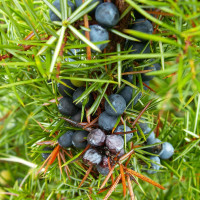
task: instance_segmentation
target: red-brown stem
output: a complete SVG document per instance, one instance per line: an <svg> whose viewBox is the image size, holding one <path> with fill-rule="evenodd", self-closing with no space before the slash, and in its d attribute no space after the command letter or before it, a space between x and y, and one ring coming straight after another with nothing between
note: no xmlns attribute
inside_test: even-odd
<svg viewBox="0 0 200 200"><path fill-rule="evenodd" d="M107 194L106 195L103 200L107 200L114 190L119 182L121 178L121 173L116 179L114 183L111 187Z"/></svg>
<svg viewBox="0 0 200 200"><path fill-rule="evenodd" d="M87 46L86 49L87 55L87 59L90 60L91 60L91 50L90 46ZM89 28L89 23L87 14L85 15L84 16L84 26L87 28ZM85 31L85 35L88 40L90 40L90 35L88 31ZM82 0L83 4L85 1L86 0Z"/></svg>
<svg viewBox="0 0 200 200"><path fill-rule="evenodd" d="M135 125L138 121L142 115L146 110L149 106L151 104L152 100L151 99L148 103L140 113L135 120L132 125L134 128Z"/></svg>
<svg viewBox="0 0 200 200"><path fill-rule="evenodd" d="M134 196L133 189L131 183L130 177L127 173L126 177L127 175L127 179L129 191L131 199L132 200L134 200Z"/></svg>
<svg viewBox="0 0 200 200"><path fill-rule="evenodd" d="M89 175L92 169L93 165L90 165L86 173L79 186L77 187L80 188L81 186L85 181Z"/></svg>

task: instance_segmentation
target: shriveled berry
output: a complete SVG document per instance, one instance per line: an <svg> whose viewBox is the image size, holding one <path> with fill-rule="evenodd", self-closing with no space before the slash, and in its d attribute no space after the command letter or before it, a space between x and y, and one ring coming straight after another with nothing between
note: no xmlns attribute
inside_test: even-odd
<svg viewBox="0 0 200 200"><path fill-rule="evenodd" d="M111 153L115 154L119 152L123 149L124 145L124 141L122 137L118 135L114 135L115 134L111 135L107 135L106 138L106 146L109 150Z"/></svg>
<svg viewBox="0 0 200 200"><path fill-rule="evenodd" d="M160 158L156 156L150 156L150 158L149 156L150 160L154 161L156 163L151 162L151 169L147 170L148 175L149 174L154 174L158 172L156 171L152 171L155 170L159 170L160 168L160 166L156 164L160 164Z"/></svg>
<svg viewBox="0 0 200 200"><path fill-rule="evenodd" d="M99 117L98 122L99 127L107 131L111 131L114 127L115 123L116 125L117 120L117 116L111 116L104 111L104 112L101 113Z"/></svg>
<svg viewBox="0 0 200 200"><path fill-rule="evenodd" d="M58 109L61 114L69 116L73 116L78 110L78 109L73 103L71 98L69 97L65 97L61 98L58 105Z"/></svg>
<svg viewBox="0 0 200 200"><path fill-rule="evenodd" d="M93 14L96 10L97 7L102 3L103 3L103 0L94 0L88 5L95 4L93 3L99 2L99 3L96 8L94 8L91 12L90 10L89 14ZM75 0L76 5L78 8L81 4L82 6L83 1L82 3L82 0Z"/></svg>
<svg viewBox="0 0 200 200"><path fill-rule="evenodd" d="M59 145L64 148L67 148L72 146L72 136L74 132L72 131L67 131L67 132L59 137L58 140Z"/></svg>
<svg viewBox="0 0 200 200"><path fill-rule="evenodd" d="M126 107L126 102L125 100L121 95L117 94L111 94L108 98L110 102L115 109L115 111L106 100L105 105L105 111L110 115L115 116L119 116L119 115L123 114L124 111Z"/></svg>
<svg viewBox="0 0 200 200"><path fill-rule="evenodd" d="M70 80L65 79L61 79L61 81L65 83L67 86L63 85L64 84L58 83L57 85L59 93L65 97L68 96L72 95L77 87L76 87L72 84ZM67 87L68 86L70 87Z"/></svg>
<svg viewBox="0 0 200 200"><path fill-rule="evenodd" d="M127 132L131 131L131 130L127 125L125 130L124 125L120 125L118 126L117 127L114 132L114 133L121 132ZM129 142L133 136L133 133L128 133L130 134L125 134L126 136L126 142ZM123 134L119 134L123 137L124 139L124 135Z"/></svg>
<svg viewBox="0 0 200 200"><path fill-rule="evenodd" d="M115 5L115 4L108 2L104 2L106 3L103 3L97 7L95 14L96 22L97 20L98 24L102 25L103 27L110 28L114 26L118 23L120 15L119 14L118 8Z"/></svg>
<svg viewBox="0 0 200 200"><path fill-rule="evenodd" d="M102 155L95 149L88 149L83 156L83 161L88 164L93 164L98 165L102 160Z"/></svg>
<svg viewBox="0 0 200 200"><path fill-rule="evenodd" d="M107 156L103 156L102 158L102 162L99 164L103 167L108 167L108 157Z"/></svg>
<svg viewBox="0 0 200 200"><path fill-rule="evenodd" d="M75 92L73 94L73 101L74 101L79 97L80 97L85 90L85 88L84 87L80 87L78 88L77 88ZM89 94L89 99L87 100L87 104L84 106L87 108L91 106L93 102L93 98L91 94ZM75 105L80 108L82 108L82 105L84 100L80 101L82 102L76 103L75 101Z"/></svg>
<svg viewBox="0 0 200 200"><path fill-rule="evenodd" d="M174 153L174 147L168 142L164 142L162 145L162 149L159 155L161 159L169 159Z"/></svg>
<svg viewBox="0 0 200 200"><path fill-rule="evenodd" d="M159 145L156 145L147 149L148 151L154 154L160 154L160 153L162 149L162 144L157 144ZM162 141L157 138L153 139L155 140L149 140L147 143L147 145L152 145L158 143L162 143L160 142Z"/></svg>
<svg viewBox="0 0 200 200"><path fill-rule="evenodd" d="M132 30L140 31L140 32L148 34L152 34L153 32L153 27L151 23L146 19L136 19L134 23L131 27Z"/></svg>
<svg viewBox="0 0 200 200"><path fill-rule="evenodd" d="M104 132L100 129L93 129L88 135L87 140L90 145L95 146L100 146L104 145L105 140L106 136Z"/></svg>
<svg viewBox="0 0 200 200"><path fill-rule="evenodd" d="M91 25L89 26L90 30L89 35L90 33L90 41L93 42L98 42L105 41L109 40L109 36L108 31L99 25L95 24L96 25ZM108 44L106 43L102 44L95 45L101 50L101 51L106 48ZM92 50L92 52L95 52L95 50Z"/></svg>
<svg viewBox="0 0 200 200"><path fill-rule="evenodd" d="M81 131L75 131L72 136L72 143L74 146L75 147L79 149L84 149L87 145L87 140L88 132L86 131L79 130Z"/></svg>
<svg viewBox="0 0 200 200"><path fill-rule="evenodd" d="M51 21L61 21L61 19L51 10L49 10L49 13ZM61 12L60 4L60 0L55 0L53 3L53 4L57 9L57 10ZM73 12L75 10L75 6L72 2L68 0L67 2L69 7L70 7Z"/></svg>
<svg viewBox="0 0 200 200"><path fill-rule="evenodd" d="M44 151L48 151L45 153L45 152L41 154L44 160L46 160L49 156L53 150L53 148L51 147L46 147L42 150ZM48 152L50 153L47 153Z"/></svg>

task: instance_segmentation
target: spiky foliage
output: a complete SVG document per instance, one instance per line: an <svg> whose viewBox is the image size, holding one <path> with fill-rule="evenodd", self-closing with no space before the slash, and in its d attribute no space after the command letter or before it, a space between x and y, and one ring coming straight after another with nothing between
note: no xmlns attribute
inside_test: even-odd
<svg viewBox="0 0 200 200"><path fill-rule="evenodd" d="M52 1L1 0L0 5L0 122L0 145L1 161L0 170L8 169L12 175L11 179L3 186L10 199L60 199L64 198L71 199L102 199L107 191L97 194L100 185L105 178L101 176L96 176L91 172L81 188L78 187L88 168L71 161L75 160L82 152L75 150L66 156L66 163L70 170L70 178L64 173L60 176L59 162L53 162L45 176L35 176L42 163L40 155L43 151L41 146L36 142L43 141L57 141L57 133L61 134L70 129L79 129L65 123L57 109L58 98L57 85L61 78L86 81L86 89L79 101L93 92L96 96L96 100L87 113L91 115L100 112L99 108L110 93L115 89L126 84L134 88L143 93L139 103L132 108L126 109L123 120L127 123L133 122L151 99L154 99L141 117L149 121L149 126L156 129L156 134L161 140L171 142L175 148L175 154L171 160L162 162L163 169L155 175L148 175L151 179L163 185L167 190L163 191L147 183L137 180L139 185L132 183L134 194L137 199L199 199L200 188L199 183L199 143L200 119L199 115L200 103L200 60L199 56L200 48L199 28L200 24L199 8L200 4L197 0L165 1L134 0L115 1L121 12L121 19L120 26L110 30L112 35L107 52L99 53L91 57L88 46L98 51L98 48L83 35L83 30L87 31L88 23L92 23L91 18L84 17L96 4L88 4L92 1L87 1L72 14L65 1L61 0L61 14L52 7ZM144 156L144 146L142 146L142 136L135 135L132 140L135 152L129 163L129 167L142 174L148 176L143 169L142 161L149 164L149 160ZM142 71L144 66L148 66L152 58L161 63L162 70L150 73L157 76L151 82L152 91L144 92L140 74L137 71ZM140 13L154 23L154 35L148 35L128 30L128 23L134 22L134 15ZM130 50L124 49L125 39L134 40L140 38L150 40L151 54L129 54ZM123 79L122 74L126 66L134 64L138 67L133 67L134 78L132 84ZM64 21L53 24L49 18L49 8L57 12ZM123 199L122 184L118 184L111 197L115 199ZM81 55L69 56L68 51L74 48L83 49ZM115 168L113 175L118 182L119 169ZM137 58L145 58L145 61L137 65ZM126 152L130 151L132 147L127 144ZM74 58L73 62L66 61L65 58ZM139 86L136 86L136 76L139 81ZM107 186L113 184L109 179ZM124 199L130 199L128 193ZM127 184L130 185L130 177Z"/></svg>

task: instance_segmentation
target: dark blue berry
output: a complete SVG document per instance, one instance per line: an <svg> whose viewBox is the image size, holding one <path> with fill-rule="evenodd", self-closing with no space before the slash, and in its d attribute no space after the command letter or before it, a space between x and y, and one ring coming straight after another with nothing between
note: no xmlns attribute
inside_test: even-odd
<svg viewBox="0 0 200 200"><path fill-rule="evenodd" d="M83 156L83 161L88 164L93 164L98 165L102 160L102 155L95 149L88 149Z"/></svg>
<svg viewBox="0 0 200 200"><path fill-rule="evenodd" d="M127 80L128 82L133 83L133 74L129 74L127 75L123 75L123 79ZM126 68L127 69L123 72L133 72L133 67L130 67Z"/></svg>
<svg viewBox="0 0 200 200"><path fill-rule="evenodd" d="M85 88L84 87L80 87L78 88L77 88L75 92L73 94L73 101L74 101L79 97L80 97L85 90ZM89 94L89 100L87 100L87 104L84 106L87 108L91 106L93 102L93 99L92 94ZM82 104L84 100L82 100L82 101L78 103L74 102L74 103L77 107L82 108Z"/></svg>
<svg viewBox="0 0 200 200"><path fill-rule="evenodd" d="M162 144L158 144L158 145L153 146L147 149L147 151L148 151L154 154L160 154L160 153L162 150ZM147 141L147 145L152 145L158 143L162 143L160 142L162 141L157 138Z"/></svg>
<svg viewBox="0 0 200 200"><path fill-rule="evenodd" d="M68 96L72 95L77 87L76 87L72 84L70 80L66 79L61 79L62 83L63 81L67 86L64 85L60 83L57 84L58 90L61 95L65 97ZM68 86L70 87L67 87Z"/></svg>
<svg viewBox="0 0 200 200"><path fill-rule="evenodd" d="M67 54L69 56L74 56L79 55L76 53L80 52L80 49L70 49ZM72 58L65 58L65 61L72 62L76 61L76 59Z"/></svg>
<svg viewBox="0 0 200 200"><path fill-rule="evenodd" d="M108 175L109 171L109 167L102 167L101 165L97 165L97 171L104 176Z"/></svg>
<svg viewBox="0 0 200 200"><path fill-rule="evenodd" d="M109 40L109 36L108 31L99 25L90 25L90 41L93 42L99 42ZM96 45L101 51L106 48L108 44L106 43L104 44L100 44ZM95 52L95 50L92 50L92 52Z"/></svg>
<svg viewBox="0 0 200 200"><path fill-rule="evenodd" d="M90 145L95 146L100 146L104 145L106 136L104 132L100 129L93 129L88 135L87 140Z"/></svg>
<svg viewBox="0 0 200 200"><path fill-rule="evenodd" d="M67 148L72 146L72 139L73 131L67 131L67 132L59 137L58 140L59 145L64 148Z"/></svg>
<svg viewBox="0 0 200 200"><path fill-rule="evenodd" d="M72 143L74 146L75 147L79 149L84 149L87 145L87 140L88 132L86 131L79 130L81 131L75 131L72 136Z"/></svg>
<svg viewBox="0 0 200 200"><path fill-rule="evenodd" d="M98 2L100 3L96 6L98 7L102 2L103 4L103 0L94 0L90 3L92 4L88 4L90 5L93 4L97 2ZM82 4L82 0L75 0L76 6L78 7ZM93 10L89 12L89 14L93 14L96 10L96 8L93 9Z"/></svg>
<svg viewBox="0 0 200 200"><path fill-rule="evenodd" d="M76 114L74 114L71 118L72 120L77 122L81 122L81 117L82 111L80 110L78 110ZM83 122L84 120L86 118L83 118Z"/></svg>
<svg viewBox="0 0 200 200"><path fill-rule="evenodd" d="M51 147L46 147L42 150L44 151L48 151L50 153L43 153L41 154L44 160L46 160L49 156L53 150L53 148Z"/></svg>
<svg viewBox="0 0 200 200"><path fill-rule="evenodd" d="M156 64L152 64L151 66L144 67L144 70L149 70L153 71L160 70L161 67L160 66L158 63L154 63ZM149 81L153 79L154 77L154 75L148 75L148 71L147 73L143 73L142 76L142 80L145 81Z"/></svg>
<svg viewBox="0 0 200 200"><path fill-rule="evenodd" d="M115 109L115 111L106 100L105 105L105 111L110 115L114 116L118 116L122 114L123 114L124 111L126 107L126 102L125 100L121 95L117 94L113 94L108 97L108 98L110 102Z"/></svg>
<svg viewBox="0 0 200 200"><path fill-rule="evenodd" d="M72 116L77 113L78 109L73 103L72 98L68 97L62 97L64 98L60 99L58 106L58 109L61 114L68 116Z"/></svg>
<svg viewBox="0 0 200 200"><path fill-rule="evenodd" d="M125 99L127 105L133 97L133 90L135 95L136 91L137 92L136 90L129 86L125 86L120 92L119 94ZM138 101L138 100L141 96L143 94L139 93L135 98L134 101L134 106Z"/></svg>
<svg viewBox="0 0 200 200"><path fill-rule="evenodd" d="M115 116L111 116L108 114L106 113L108 112L102 112L99 117L98 122L99 127L107 131L111 131L114 127L114 125L115 125L117 121L117 117Z"/></svg>
<svg viewBox="0 0 200 200"><path fill-rule="evenodd" d="M166 142L162 144L162 149L159 155L161 159L169 159L174 153L174 148L170 143Z"/></svg>
<svg viewBox="0 0 200 200"><path fill-rule="evenodd" d="M121 125L117 126L117 127L114 132L114 133L121 132L128 132L132 130L127 126L126 125L126 129L125 131L124 125ZM133 133L128 133L130 134L125 134L126 136L126 142L129 142L133 136ZM119 134L123 137L124 139L124 135L123 134Z"/></svg>
<svg viewBox="0 0 200 200"><path fill-rule="evenodd" d="M124 155L125 153L124 147L118 154L118 157L120 157Z"/></svg>
<svg viewBox="0 0 200 200"><path fill-rule="evenodd" d="M131 27L132 30L134 30L149 34L152 34L153 32L153 27L151 23L146 19L136 19L134 23Z"/></svg>
<svg viewBox="0 0 200 200"><path fill-rule="evenodd" d="M107 156L103 156L102 159L101 163L97 165L97 168L98 172L104 176L106 176L109 172L108 161L108 157Z"/></svg>
<svg viewBox="0 0 200 200"><path fill-rule="evenodd" d="M147 170L148 175L149 174L154 174L158 172L156 171L152 171L155 170L159 170L160 168L160 166L156 164L160 164L160 158L156 156L151 156L148 158L156 163L151 162L151 169Z"/></svg>
<svg viewBox="0 0 200 200"><path fill-rule="evenodd" d="M113 134L111 135L107 135L106 138L106 143L105 141L106 146L109 150L111 153L116 154L122 150L124 146L124 142L123 138L119 135L115 135Z"/></svg>
<svg viewBox="0 0 200 200"><path fill-rule="evenodd" d="M153 140L155 140L155 133L153 132L151 128L150 129L146 123L139 123L139 125L142 130L144 134L145 135L149 134L148 139L147 137L147 142L148 144L151 143L151 139L153 143ZM140 134L139 129L137 132L139 136Z"/></svg>
<svg viewBox="0 0 200 200"><path fill-rule="evenodd" d="M51 10L49 10L49 13L51 21L61 21L61 19ZM57 10L61 12L60 4L60 0L55 0L53 3L53 4L57 9ZM72 13L75 9L75 6L72 2L68 0L67 3L68 1L68 6L71 7Z"/></svg>
<svg viewBox="0 0 200 200"><path fill-rule="evenodd" d="M147 42L140 42L130 41L132 42L128 42L128 47L131 47L132 52L129 54L136 54L145 53L143 54L147 53L150 53L150 47L149 43L147 46ZM140 58L139 60L141 60Z"/></svg>
<svg viewBox="0 0 200 200"><path fill-rule="evenodd" d="M99 24L107 28L110 28L114 26L118 23L120 17L118 9L114 4L109 2L105 2L98 6L96 10L95 15L96 20L98 23Z"/></svg>

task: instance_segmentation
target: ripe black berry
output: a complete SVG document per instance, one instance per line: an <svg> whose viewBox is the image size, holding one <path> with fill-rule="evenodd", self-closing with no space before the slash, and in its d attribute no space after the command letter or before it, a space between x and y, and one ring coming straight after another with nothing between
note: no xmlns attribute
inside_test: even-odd
<svg viewBox="0 0 200 200"><path fill-rule="evenodd" d="M154 63L156 64L152 64L151 66L144 67L144 70L152 70L153 71L160 70L161 67L160 66L158 63ZM143 73L142 76L142 80L145 81L149 81L153 79L154 77L154 75L148 75L148 71L147 73Z"/></svg>
<svg viewBox="0 0 200 200"><path fill-rule="evenodd" d="M125 99L127 105L133 97L133 93L134 91L134 95L137 91L135 89L129 86L125 86L120 92L119 94ZM141 93L140 93L135 97L134 101L134 105L139 101L137 100L141 97Z"/></svg>
<svg viewBox="0 0 200 200"><path fill-rule="evenodd" d="M147 46L147 42L141 42L129 41L128 43L128 47L132 47L130 48L134 51L131 52L131 54L140 54L142 51L145 55L145 53L150 53L150 47L149 43ZM139 60L141 60L140 58Z"/></svg>
<svg viewBox="0 0 200 200"><path fill-rule="evenodd" d="M81 115L82 111L80 110L78 110L76 114L74 114L71 118L72 120L77 122L81 122Z"/></svg>
<svg viewBox="0 0 200 200"><path fill-rule="evenodd" d="M97 165L97 171L104 176L108 175L109 171L109 168L107 167L102 167L101 165Z"/></svg>
<svg viewBox="0 0 200 200"><path fill-rule="evenodd" d="M77 88L75 92L73 94L73 101L74 101L79 97L80 97L85 90L85 88L84 87L80 87L78 88ZM87 100L87 104L85 106L86 108L91 106L93 102L93 98L91 94L89 94L89 100ZM82 108L82 104L84 100L80 101L82 102L76 103L75 101L75 105L80 108Z"/></svg>
<svg viewBox="0 0 200 200"><path fill-rule="evenodd" d="M146 19L136 19L134 23L131 27L132 30L134 30L149 34L152 34L153 32L153 27L151 23Z"/></svg>
<svg viewBox="0 0 200 200"><path fill-rule="evenodd" d="M108 157L107 156L103 156L102 159L101 163L97 165L97 169L99 173L105 176L109 173L108 161Z"/></svg>
<svg viewBox="0 0 200 200"><path fill-rule="evenodd" d="M46 160L49 156L53 150L53 148L51 147L46 147L42 150L45 151L49 151L49 153L43 153L41 154L44 160Z"/></svg>
<svg viewBox="0 0 200 200"><path fill-rule="evenodd" d="M59 145L64 148L67 148L72 146L72 136L74 132L72 131L67 131L67 132L59 137L58 140Z"/></svg>
<svg viewBox="0 0 200 200"><path fill-rule="evenodd" d="M102 155L95 149L88 149L83 156L83 161L88 164L96 164L96 165L100 163L102 160Z"/></svg>
<svg viewBox="0 0 200 200"><path fill-rule="evenodd" d="M99 25L95 24L96 25L91 25L89 26L90 30L90 38L91 42L98 42L105 41L109 40L109 36L108 31ZM106 48L108 44L106 43L102 44L100 44L96 45L101 51ZM93 54L95 51L96 50L92 50Z"/></svg>
<svg viewBox="0 0 200 200"><path fill-rule="evenodd" d="M95 13L95 17L98 23L99 24L107 28L110 28L114 26L118 23L120 15L119 14L118 8L112 3L108 2L105 2L98 6Z"/></svg>
<svg viewBox="0 0 200 200"><path fill-rule="evenodd" d="M169 159L174 153L174 147L168 142L166 142L162 144L162 149L159 155L161 159Z"/></svg>
<svg viewBox="0 0 200 200"><path fill-rule="evenodd" d="M160 153L162 150L162 144L159 144L157 145L149 148L146 150L154 154L160 154ZM147 145L152 145L158 143L162 143L160 142L162 141L157 138L153 139L155 140L151 140L147 141Z"/></svg>
<svg viewBox="0 0 200 200"><path fill-rule="evenodd" d="M100 129L95 129L91 131L88 135L87 139L88 143L92 145L93 146L102 146L104 144L105 140L106 137L104 132Z"/></svg>
<svg viewBox="0 0 200 200"><path fill-rule="evenodd" d="M49 10L49 13L51 21L61 21L61 19L51 10ZM61 12L60 4L60 0L55 0L53 3L53 4L58 10L59 11ZM68 0L67 3L68 1L68 6L71 7L72 13L75 9L75 6L72 2Z"/></svg>
<svg viewBox="0 0 200 200"><path fill-rule="evenodd" d="M160 158L157 156L150 156L150 158L149 156L150 160L154 161L156 163L151 162L151 169L147 170L148 175L149 174L154 174L158 172L156 171L152 171L155 170L159 170L160 168L160 166L156 164L160 164ZM152 169L154 170L151 170Z"/></svg>
<svg viewBox="0 0 200 200"><path fill-rule="evenodd" d="M110 115L114 116L118 116L122 114L123 114L124 111L126 107L126 102L125 100L121 95L117 94L113 94L108 97L108 98L110 102L115 109L114 111L113 109L107 101L105 103L105 111ZM116 113L115 111L116 109Z"/></svg>
<svg viewBox="0 0 200 200"><path fill-rule="evenodd" d="M84 149L87 145L87 140L88 132L86 131L81 130L79 131L75 131L73 135L72 136L72 143L74 146L75 147L79 149Z"/></svg>
<svg viewBox="0 0 200 200"><path fill-rule="evenodd" d="M66 86L60 83L57 84L58 90L60 94L64 97L72 95L76 88L71 82L70 80L65 79L61 79L61 81L65 83L65 84L69 86L69 87Z"/></svg>
<svg viewBox="0 0 200 200"><path fill-rule="evenodd" d="M58 106L58 109L61 114L69 116L73 116L78 110L78 109L73 103L71 98L69 97L62 97L64 98L60 99Z"/></svg>
<svg viewBox="0 0 200 200"><path fill-rule="evenodd" d="M121 132L128 132L132 130L127 126L126 125L126 129L125 131L124 125L121 125L117 126L117 127L114 132L114 133ZM130 134L125 134L126 136L126 142L129 142L133 136L133 133L128 133ZM121 135L124 139L124 135L122 134Z"/></svg>
<svg viewBox="0 0 200 200"><path fill-rule="evenodd" d="M128 82L133 83L133 74L126 74L128 75L123 75L123 79L127 80ZM127 68L126 68L124 72L133 72L133 67L129 67Z"/></svg>
<svg viewBox="0 0 200 200"><path fill-rule="evenodd" d="M111 135L107 135L106 138L106 146L109 150L111 153L115 154L119 152L123 149L124 145L124 141L122 137L118 135L114 135L115 134Z"/></svg>
<svg viewBox="0 0 200 200"><path fill-rule="evenodd" d="M118 157L120 157L124 155L125 153L124 147L118 154Z"/></svg>
<svg viewBox="0 0 200 200"><path fill-rule="evenodd" d="M114 127L114 125L115 125L117 121L117 117L115 116L111 116L108 114L106 113L108 112L102 112L99 117L98 122L99 127L107 131L111 131Z"/></svg>

